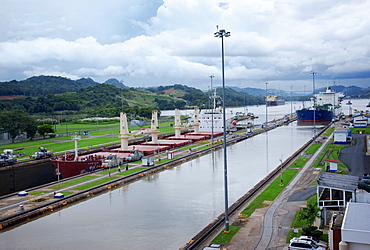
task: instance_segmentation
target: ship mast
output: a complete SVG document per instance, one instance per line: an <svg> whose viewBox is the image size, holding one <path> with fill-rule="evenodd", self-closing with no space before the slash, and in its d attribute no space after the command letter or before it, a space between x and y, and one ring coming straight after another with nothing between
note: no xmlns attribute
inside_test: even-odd
<svg viewBox="0 0 370 250"><path fill-rule="evenodd" d="M73 136L72 135L72 139L75 143L75 148L74 152L75 158L74 156L74 161L77 161L78 157L78 140L79 140L82 138L76 134Z"/></svg>

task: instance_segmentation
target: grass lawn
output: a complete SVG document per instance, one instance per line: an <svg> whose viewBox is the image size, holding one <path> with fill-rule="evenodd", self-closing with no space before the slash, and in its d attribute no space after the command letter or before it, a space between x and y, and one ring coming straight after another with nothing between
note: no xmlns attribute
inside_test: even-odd
<svg viewBox="0 0 370 250"><path fill-rule="evenodd" d="M299 158L295 160L294 163L293 162L290 166L292 169L293 167L298 168L302 168L309 159L307 158Z"/></svg>
<svg viewBox="0 0 370 250"><path fill-rule="evenodd" d="M120 178L118 177L106 177L108 178L104 178L94 181L91 182L74 188L71 190L84 190L100 185L114 180Z"/></svg>
<svg viewBox="0 0 370 250"><path fill-rule="evenodd" d="M223 231L214 238L211 242L212 243L222 244L226 244L229 243L233 236L237 233L240 228L240 227L233 226L229 226L230 233L224 233L224 231Z"/></svg>
<svg viewBox="0 0 370 250"><path fill-rule="evenodd" d="M95 176L84 176L82 177L65 182L61 182L61 183L54 185L50 187L47 188L51 189L57 189L66 187L83 182L89 180L96 178L98 178Z"/></svg>
<svg viewBox="0 0 370 250"><path fill-rule="evenodd" d="M307 154L314 154L322 145L322 143L314 143L304 152Z"/></svg>
<svg viewBox="0 0 370 250"><path fill-rule="evenodd" d="M107 145L120 142L119 137L119 122L114 123L103 123L98 125L93 123L85 124L66 124L64 123L56 125L57 133L65 133L68 131L69 135L78 132L80 135L82 131L89 131L89 136L81 136L81 139L78 144L79 148L88 148L97 145ZM32 141L19 142L1 145L0 150L8 149L25 148L18 152L24 155L17 158L23 158L31 155L39 151L38 147L42 146L54 153L68 151L74 149L74 143L71 138L71 136L63 136L52 138L48 138L48 135L46 139L40 139ZM174 122L167 122L165 123L161 123L159 129L160 133L173 132L175 127L168 125ZM135 130L140 129L140 127L130 127L130 130ZM97 135L107 135L95 138L90 137ZM143 126L149 128L151 124ZM23 159L18 161L24 161Z"/></svg>
<svg viewBox="0 0 370 250"><path fill-rule="evenodd" d="M349 129L353 132L351 133L359 133L359 131L365 131L362 133L366 134L370 134L370 127L365 127L367 128L351 128Z"/></svg>
<svg viewBox="0 0 370 250"><path fill-rule="evenodd" d="M256 209L265 207L268 206L263 204L264 201L273 201L293 178L298 172L297 170L291 169L286 169L283 173L283 181L284 179L283 185L280 185L280 177L278 177L259 195L241 212L241 214L245 214L249 217Z"/></svg>
<svg viewBox="0 0 370 250"><path fill-rule="evenodd" d="M137 167L139 168L130 169L127 171L121 171L123 172L116 174L119 175L128 175L144 170L149 168L141 167Z"/></svg>
<svg viewBox="0 0 370 250"><path fill-rule="evenodd" d="M30 194L28 195L39 195L47 193L50 193L50 191L32 191L28 193Z"/></svg>
<svg viewBox="0 0 370 250"><path fill-rule="evenodd" d="M72 192L61 192L64 196L67 196L75 193Z"/></svg>
<svg viewBox="0 0 370 250"><path fill-rule="evenodd" d="M340 150L345 147L349 146L350 145L336 144L328 144L326 147L312 166L312 167L316 168L319 167L323 169L325 171L325 165L324 159L338 160L339 162L339 158ZM347 167L343 162L340 162L338 165L338 170L341 171L341 174L348 174Z"/></svg>

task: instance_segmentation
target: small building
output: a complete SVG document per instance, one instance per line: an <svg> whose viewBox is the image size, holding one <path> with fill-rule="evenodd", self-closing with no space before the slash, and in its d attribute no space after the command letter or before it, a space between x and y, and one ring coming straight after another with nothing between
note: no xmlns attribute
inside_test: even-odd
<svg viewBox="0 0 370 250"><path fill-rule="evenodd" d="M317 181L318 206L321 208L332 208L338 210L345 208L347 203L352 199L355 199L355 194L358 184L358 177L349 175L345 175L337 174L333 173L323 172L320 177Z"/></svg>
<svg viewBox="0 0 370 250"><path fill-rule="evenodd" d="M350 142L352 138L352 135L351 130L347 129L336 129L334 132L334 144L348 144L349 140Z"/></svg>
<svg viewBox="0 0 370 250"><path fill-rule="evenodd" d="M340 162L340 161L329 159L324 159L324 161L326 164L326 168L325 168L327 172L333 172L338 171L338 165Z"/></svg>
<svg viewBox="0 0 370 250"><path fill-rule="evenodd" d="M142 160L142 165L143 167L147 167L154 166L154 160L155 160L154 156L150 156L146 157L143 157Z"/></svg>

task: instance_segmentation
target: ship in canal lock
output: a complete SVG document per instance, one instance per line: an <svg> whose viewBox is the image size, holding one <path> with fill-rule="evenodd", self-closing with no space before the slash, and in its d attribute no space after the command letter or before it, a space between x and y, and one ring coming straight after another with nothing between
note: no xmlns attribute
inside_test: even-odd
<svg viewBox="0 0 370 250"><path fill-rule="evenodd" d="M309 122L307 123L316 122L330 122L335 116L339 114L339 109L341 106L341 101L345 94L338 92L334 92L329 86L325 92L321 92L315 95L314 105L308 108L303 108L296 111L297 119L300 122Z"/></svg>

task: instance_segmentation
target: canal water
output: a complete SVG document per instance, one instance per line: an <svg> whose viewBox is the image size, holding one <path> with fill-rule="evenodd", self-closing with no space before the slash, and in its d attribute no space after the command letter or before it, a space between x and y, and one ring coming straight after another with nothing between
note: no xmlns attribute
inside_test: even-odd
<svg viewBox="0 0 370 250"><path fill-rule="evenodd" d="M0 249L149 249L178 249L182 246L214 219L224 211L223 151L219 150L212 153L177 166L162 172L149 176L144 179L116 189L35 220L29 222L9 230L0 231ZM228 159L229 206L237 200L272 170L288 157L312 137L313 131L312 126L299 126L294 122L228 147L227 151ZM285 114L290 112L290 104L283 106L268 108L268 117L275 115L281 117ZM253 112L261 118L265 107L249 107L249 112Z"/></svg>

